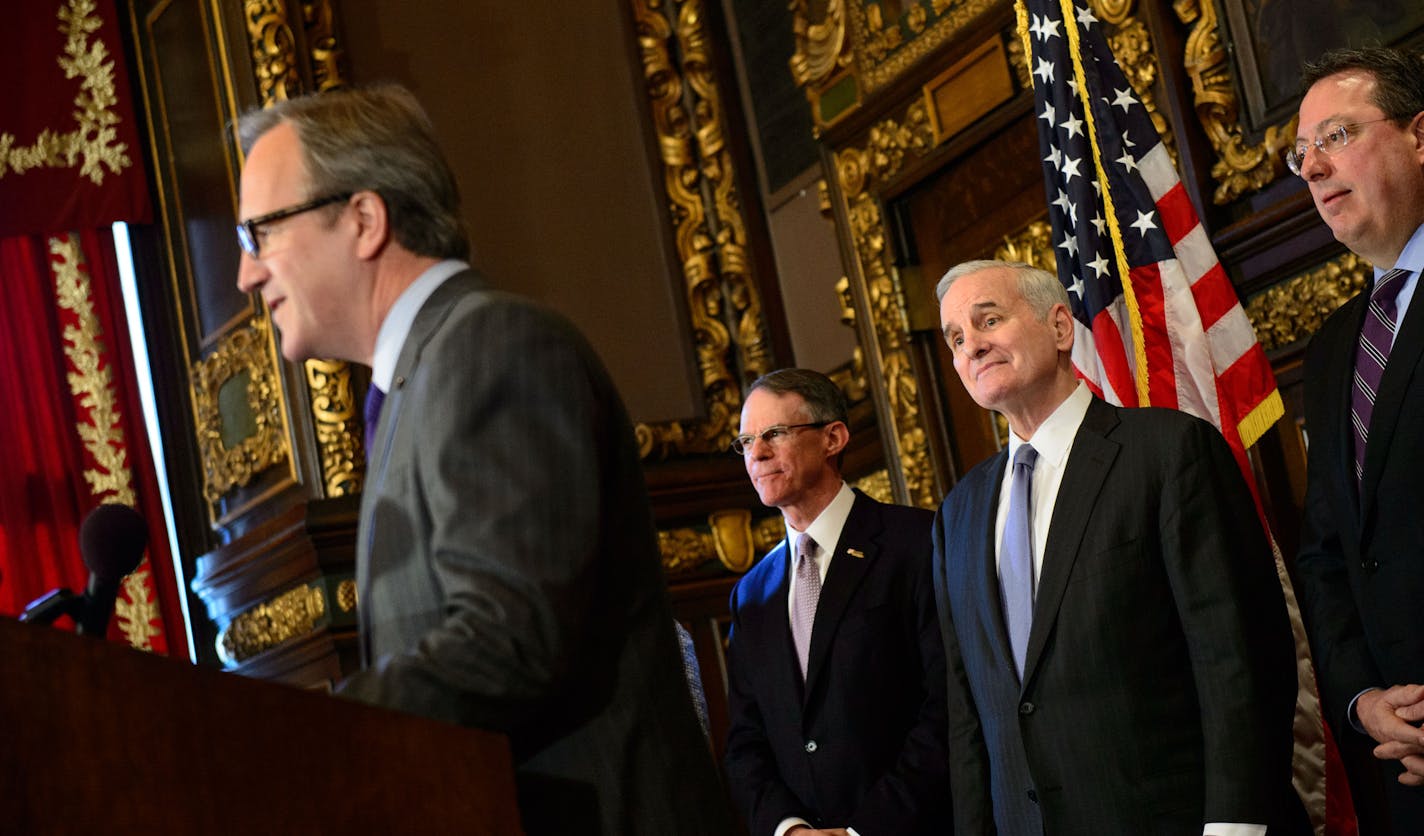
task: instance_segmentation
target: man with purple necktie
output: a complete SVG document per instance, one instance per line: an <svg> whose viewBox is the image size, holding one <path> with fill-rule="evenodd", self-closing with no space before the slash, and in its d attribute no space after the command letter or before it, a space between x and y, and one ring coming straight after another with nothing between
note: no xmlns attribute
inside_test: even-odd
<svg viewBox="0 0 1424 836"><path fill-rule="evenodd" d="M1287 165L1306 182L1319 213L1339 241L1375 267L1368 288L1333 312L1311 341L1304 365L1304 409L1309 446L1304 520L1298 564L1304 626L1310 636L1323 707L1342 749L1362 834L1424 834L1424 655L1424 379L1424 306L1412 304L1424 262L1424 58L1412 51L1374 48L1333 51L1304 69L1297 141L1287 153Z"/></svg>

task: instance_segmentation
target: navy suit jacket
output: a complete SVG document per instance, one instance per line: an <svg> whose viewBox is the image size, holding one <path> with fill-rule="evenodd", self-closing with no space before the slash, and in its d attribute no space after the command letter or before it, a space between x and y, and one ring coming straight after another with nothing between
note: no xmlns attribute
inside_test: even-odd
<svg viewBox="0 0 1424 836"><path fill-rule="evenodd" d="M733 824L708 746L695 716L682 666L632 426L597 356L569 323L538 304L490 289L471 271L444 282L421 307L403 347L377 428L362 504L357 549L358 610L363 669L343 683L343 695L445 721L503 732L511 742L523 829L533 834L727 834Z"/></svg>
<svg viewBox="0 0 1424 836"><path fill-rule="evenodd" d="M854 827L861 835L943 833L949 826L944 738L944 660L929 572L930 511L882 504L858 492L824 580L813 627L806 684L802 684L790 628L787 602L791 564L785 539L738 582L731 599L733 624L728 653L730 722L725 764L730 791L750 824L750 836L770 836L781 820L798 815L817 827Z"/></svg>
<svg viewBox="0 0 1424 836"><path fill-rule="evenodd" d="M1182 413L1158 409L1119 409L1094 399L1074 440L1052 514L1037 592L1022 685L1014 669L1001 607L993 535L1007 451L973 468L944 500L934 531L934 575L948 661L949 750L958 836L997 834L1112 834L1198 836L1206 822L1262 823L1275 835L1298 832L1304 812L1291 788L1292 724L1296 690L1293 641L1275 565L1247 488L1225 441L1211 425Z"/></svg>
<svg viewBox="0 0 1424 836"><path fill-rule="evenodd" d="M1339 737L1358 736L1345 716L1350 701L1363 689L1424 682L1424 484L1424 297L1417 291L1398 330L1373 411L1361 486L1355 484L1350 403L1355 347L1369 295L1363 291L1332 314L1310 342L1304 366L1306 428L1309 440L1306 504L1298 561L1303 617L1311 643L1323 705ZM1356 784L1356 807L1374 803L1385 792L1390 810L1360 810L1361 817L1394 818L1394 831L1403 834L1424 833L1424 789L1401 787L1394 778L1401 769L1393 762L1377 762L1365 755L1350 775ZM1368 737L1361 737L1361 747L1373 746Z"/></svg>

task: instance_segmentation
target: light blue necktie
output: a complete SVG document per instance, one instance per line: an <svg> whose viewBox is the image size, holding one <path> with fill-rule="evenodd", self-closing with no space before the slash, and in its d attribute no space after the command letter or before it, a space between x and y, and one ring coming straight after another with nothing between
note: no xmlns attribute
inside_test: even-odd
<svg viewBox="0 0 1424 836"><path fill-rule="evenodd" d="M1034 594L1034 574L1031 493L1033 466L1038 454L1029 444L1018 447L1014 460L1007 518L1002 537L999 558L999 574L1002 604L1017 673L1021 680L1025 669L1026 651L1033 616Z"/></svg>
<svg viewBox="0 0 1424 836"><path fill-rule="evenodd" d="M795 568L796 586L793 610L792 630L800 671L804 680L807 673L811 635L822 585L819 570L814 558L817 543L808 534L804 533L799 538L797 550L797 560Z"/></svg>

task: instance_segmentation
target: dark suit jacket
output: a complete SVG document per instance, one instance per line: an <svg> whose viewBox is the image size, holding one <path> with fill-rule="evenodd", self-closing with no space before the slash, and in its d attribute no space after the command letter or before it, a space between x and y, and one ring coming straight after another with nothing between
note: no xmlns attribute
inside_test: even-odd
<svg viewBox="0 0 1424 836"><path fill-rule="evenodd" d="M565 320L525 300L491 290L468 271L441 285L419 311L401 353L374 440L358 533L357 574L363 671L344 683L344 695L445 721L504 732L511 740L522 819L529 834L728 833L732 822L684 677L633 432L619 398L592 350Z"/></svg>
<svg viewBox="0 0 1424 836"><path fill-rule="evenodd" d="M1391 350L1373 412L1361 489L1355 488L1350 403L1355 348L1369 294L1362 292L1331 315L1310 343L1305 363L1305 415L1309 444L1306 505L1298 564L1303 617L1310 639L1324 708L1342 742L1357 735L1344 715L1352 698L1365 688L1424 682L1424 374L1424 298L1417 290ZM1424 832L1424 790L1403 788L1394 779L1399 767L1363 759L1372 775L1354 769L1352 779L1385 786L1398 813L1395 831L1411 836ZM1356 790L1357 805L1369 802L1372 792Z"/></svg>
<svg viewBox="0 0 1424 836"><path fill-rule="evenodd" d="M1209 821L1269 824L1273 835L1294 831L1304 813L1290 787L1295 676L1293 645L1282 592L1254 504L1227 445L1212 426L1182 413L1158 409L1119 409L1094 399L1074 440L1054 507L1038 587L1022 687L1014 670L1000 603L993 535L1006 451L975 467L945 499L934 529L934 575L948 661L949 751L958 836L981 834L1112 834L1198 836Z"/></svg>
<svg viewBox="0 0 1424 836"><path fill-rule="evenodd" d="M863 836L945 833L949 827L944 739L944 661L929 573L929 529L933 514L923 510L882 504L858 492L827 572L813 626L806 683L803 688L790 629L787 601L791 564L785 539L738 582L731 599L733 624L728 653L730 727L724 763L731 794L749 822L751 836L771 836L780 820L798 815L818 827L853 827Z"/></svg>

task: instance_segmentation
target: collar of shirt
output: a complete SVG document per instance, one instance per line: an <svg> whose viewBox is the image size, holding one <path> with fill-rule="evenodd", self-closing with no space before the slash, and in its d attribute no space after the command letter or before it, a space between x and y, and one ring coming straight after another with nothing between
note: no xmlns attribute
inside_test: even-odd
<svg viewBox="0 0 1424 836"><path fill-rule="evenodd" d="M841 534L855 500L855 494L848 484L842 482L840 489L832 500L806 529L817 545L814 557L823 584L826 577L831 559L838 545ZM793 603L796 592L796 577L795 573L796 545L802 532L786 523L788 545L790 586L788 594L788 608Z"/></svg>
<svg viewBox="0 0 1424 836"><path fill-rule="evenodd" d="M419 276L401 293L383 321L378 334L372 364L372 383L385 392L390 391L396 363L417 314L430 295L443 283L456 274L470 268L467 263L457 260L444 260L430 267Z"/></svg>
<svg viewBox="0 0 1424 836"><path fill-rule="evenodd" d="M1424 224L1421 224L1408 241L1394 267L1411 270L1411 274L1404 279L1396 301L1397 322L1402 323L1419 280L1421 272L1424 267ZM1374 272L1376 281L1386 270L1376 266Z"/></svg>
<svg viewBox="0 0 1424 836"><path fill-rule="evenodd" d="M997 561L1007 517L1012 480L1012 464L1018 448L1025 443L1031 443L1038 455L1034 466L1031 499L1031 522L1033 533L1035 578L1040 573L1052 512L1072 445L1092 399L1091 391L1080 381L1075 389L1037 429L1030 439L1020 439L1011 431L1006 465L996 515L994 548Z"/></svg>

